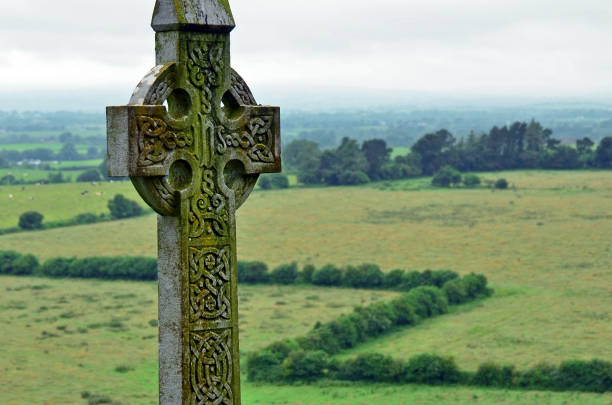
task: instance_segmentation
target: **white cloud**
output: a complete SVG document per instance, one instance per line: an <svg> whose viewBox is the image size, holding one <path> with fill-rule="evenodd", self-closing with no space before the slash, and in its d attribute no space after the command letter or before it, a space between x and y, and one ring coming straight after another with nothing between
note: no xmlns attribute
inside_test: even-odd
<svg viewBox="0 0 612 405"><path fill-rule="evenodd" d="M238 26L232 35L233 63L254 88L295 90L309 87L327 89L330 93L345 87L439 94L518 96L598 96L612 92L612 55L608 51L612 42L612 8L607 0L416 0L308 0L230 0ZM0 3L0 87L3 91L71 89L115 89L129 92L153 64L153 33L149 25L154 0L63 0L55 3L44 0L21 0Z"/></svg>

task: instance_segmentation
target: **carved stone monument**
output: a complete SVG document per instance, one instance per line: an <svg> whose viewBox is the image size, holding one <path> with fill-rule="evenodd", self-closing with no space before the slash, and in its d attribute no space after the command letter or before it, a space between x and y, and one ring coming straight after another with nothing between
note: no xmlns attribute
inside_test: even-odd
<svg viewBox="0 0 612 405"><path fill-rule="evenodd" d="M238 332L235 210L247 199L261 173L280 172L280 108L258 105L245 82L230 66L230 31L236 26L227 0L157 0L152 22L156 35L156 67L138 84L128 106L107 107L108 164L110 176L130 177L139 194L158 214L159 266L159 356L160 404L236 405L241 403Z"/></svg>

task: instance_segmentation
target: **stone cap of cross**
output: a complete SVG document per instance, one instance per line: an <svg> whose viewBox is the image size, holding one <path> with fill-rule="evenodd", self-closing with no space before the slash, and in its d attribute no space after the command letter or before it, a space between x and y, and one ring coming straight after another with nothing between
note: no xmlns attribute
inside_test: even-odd
<svg viewBox="0 0 612 405"><path fill-rule="evenodd" d="M228 0L157 0L151 25L156 32L176 31L209 32L216 32L223 33L230 32L235 26L235 24Z"/></svg>

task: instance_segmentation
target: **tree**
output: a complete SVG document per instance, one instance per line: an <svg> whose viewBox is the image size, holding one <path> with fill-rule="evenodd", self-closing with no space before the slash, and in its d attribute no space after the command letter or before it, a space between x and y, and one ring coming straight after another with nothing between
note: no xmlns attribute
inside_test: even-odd
<svg viewBox="0 0 612 405"><path fill-rule="evenodd" d="M381 139L371 139L363 142L361 149L368 163L368 167L366 173L370 179L374 181L382 179L382 169L385 164L389 162L392 149L387 147L387 145L385 141Z"/></svg>
<svg viewBox="0 0 612 405"><path fill-rule="evenodd" d="M66 131L59 135L59 141L62 143L66 143L70 142L73 138L72 132Z"/></svg>
<svg viewBox="0 0 612 405"><path fill-rule="evenodd" d="M507 189L509 185L507 180L504 178L500 178L495 182L494 186L496 189L500 189L502 190Z"/></svg>
<svg viewBox="0 0 612 405"><path fill-rule="evenodd" d="M475 187L481 184L481 180L480 177L474 174L468 174L464 176L463 181L464 185L467 187Z"/></svg>
<svg viewBox="0 0 612 405"><path fill-rule="evenodd" d="M281 265L276 268L271 272L270 277L275 283L287 285L294 284L298 276L298 270L297 263L294 262L290 264Z"/></svg>
<svg viewBox="0 0 612 405"><path fill-rule="evenodd" d="M590 138L586 137L581 139L576 140L576 149L580 155L589 154L592 152L592 148L594 145L594 143Z"/></svg>
<svg viewBox="0 0 612 405"><path fill-rule="evenodd" d="M134 201L127 199L121 194L117 194L113 199L108 202L108 207L110 211L111 218L116 219L120 219L133 217L142 215L143 211L139 204Z"/></svg>
<svg viewBox="0 0 612 405"><path fill-rule="evenodd" d="M321 182L320 166L321 156L321 151L317 143L306 139L296 139L284 148L283 153L283 158L285 163L290 171L294 171L298 173L298 179L301 183L308 184L317 184Z"/></svg>
<svg viewBox="0 0 612 405"><path fill-rule="evenodd" d="M443 129L434 133L427 134L418 140L412 147L412 151L420 155L423 172L425 175L430 175L436 172L443 164L443 154L447 151L454 145L455 139L449 131Z"/></svg>
<svg viewBox="0 0 612 405"><path fill-rule="evenodd" d="M595 162L598 167L610 169L612 168L612 137L609 136L602 139L599 144L597 148L595 158Z"/></svg>
<svg viewBox="0 0 612 405"><path fill-rule="evenodd" d="M75 145L71 143L65 143L62 147L62 148L58 154L58 159L66 161L70 161L79 160L83 157L77 152Z"/></svg>
<svg viewBox="0 0 612 405"><path fill-rule="evenodd" d="M96 169L90 169L78 175L77 180L79 182L96 182L101 180L100 172Z"/></svg>
<svg viewBox="0 0 612 405"><path fill-rule="evenodd" d="M87 157L93 159L97 158L100 154L98 147L94 146L90 146L87 150Z"/></svg>
<svg viewBox="0 0 612 405"><path fill-rule="evenodd" d="M19 218L19 228L26 230L31 230L38 229L42 228L42 223L44 216L36 211L30 211L22 214Z"/></svg>
<svg viewBox="0 0 612 405"><path fill-rule="evenodd" d="M336 150L328 150L324 152L321 157L321 175L325 183L329 185L335 185L348 184L344 182L350 181L350 184L359 184L364 178L359 172L364 173L368 170L368 163L356 140L344 137L341 144ZM359 180L359 182L355 183L354 180Z"/></svg>
<svg viewBox="0 0 612 405"><path fill-rule="evenodd" d="M289 179L284 175L280 173L273 174L265 174L259 178L259 183L260 187L265 190L276 189L284 189L289 188Z"/></svg>
<svg viewBox="0 0 612 405"><path fill-rule="evenodd" d="M452 167L447 165L440 169L434 176L432 180L432 185L439 187L450 187L451 185L455 186L461 182L461 173Z"/></svg>

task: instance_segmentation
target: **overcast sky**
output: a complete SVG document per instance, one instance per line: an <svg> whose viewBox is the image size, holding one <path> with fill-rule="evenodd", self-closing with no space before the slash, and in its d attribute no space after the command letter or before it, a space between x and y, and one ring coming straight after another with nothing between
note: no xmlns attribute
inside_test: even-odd
<svg viewBox="0 0 612 405"><path fill-rule="evenodd" d="M612 91L612 2L607 0L230 0L237 26L232 35L232 64L247 80L261 103L312 104L317 98L340 102L372 94L372 100L415 101L421 96L467 98L502 97L608 99ZM76 108L92 109L103 103L124 104L139 80L154 64L154 34L149 25L155 0L20 0L0 1L0 109L47 105L45 109Z"/></svg>

